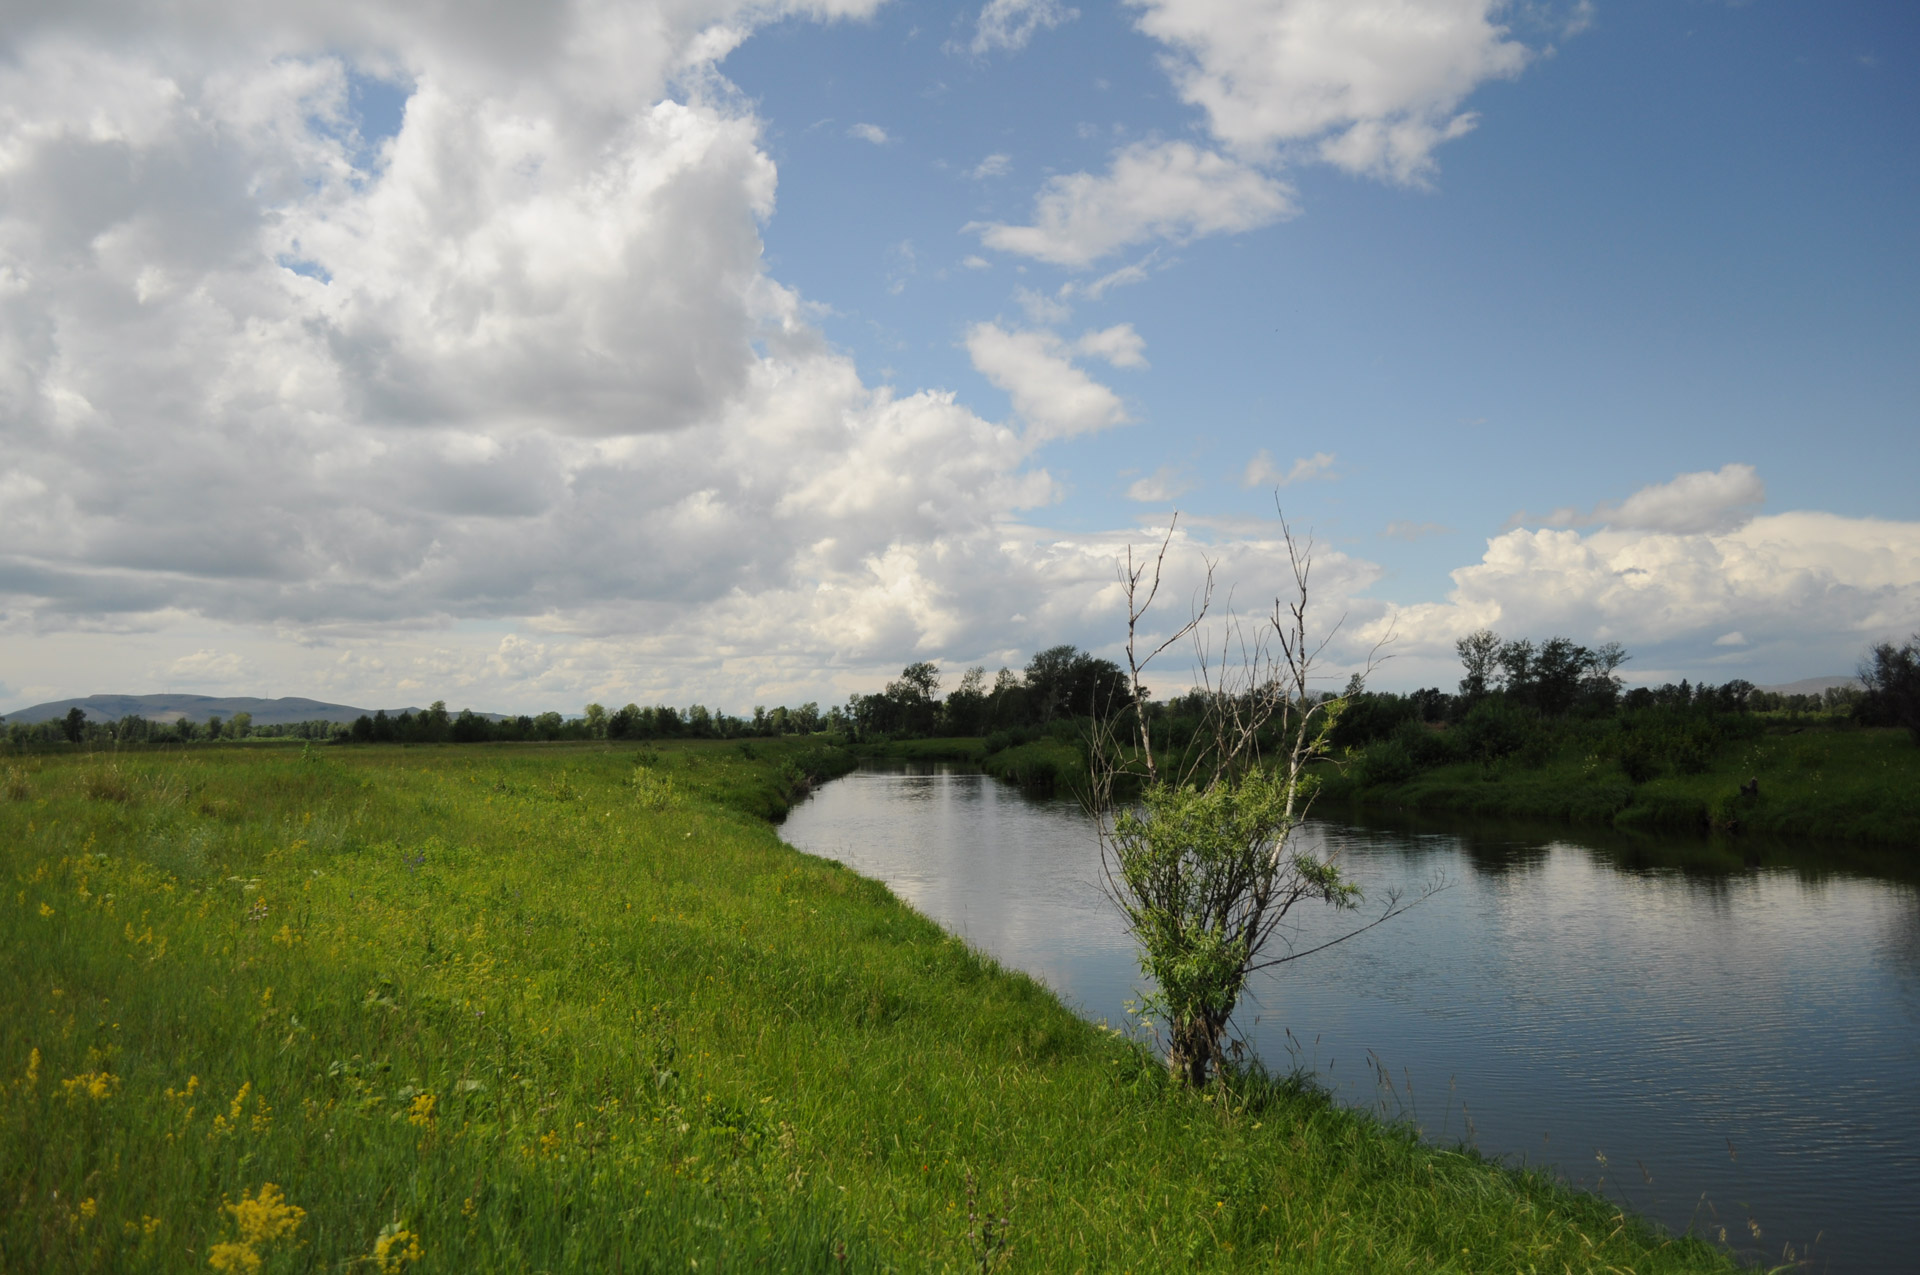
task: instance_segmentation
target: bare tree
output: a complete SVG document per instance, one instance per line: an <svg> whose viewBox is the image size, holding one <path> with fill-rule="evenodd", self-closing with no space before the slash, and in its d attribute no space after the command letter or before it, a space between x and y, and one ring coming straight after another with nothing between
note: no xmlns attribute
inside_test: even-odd
<svg viewBox="0 0 1920 1275"><path fill-rule="evenodd" d="M1292 569L1294 587L1252 631L1227 612L1214 648L1202 628L1215 597L1214 565L1209 561L1188 620L1160 641L1142 634L1160 589L1174 523L1151 558L1136 560L1130 547L1120 574L1128 605L1127 658L1138 739L1125 745L1114 727L1094 734L1092 805L1101 837L1107 885L1138 944L1143 972L1156 984L1147 1006L1165 1030L1169 1067L1189 1086L1203 1086L1223 1062L1227 1025L1252 974L1312 954L1371 929L1419 902L1390 891L1379 915L1331 940L1301 950L1289 943L1282 924L1296 905L1313 900L1347 911L1362 904L1362 890L1343 876L1334 858L1294 846L1293 834L1307 813L1317 782L1309 764L1326 753L1328 734L1346 700L1314 691L1315 668L1339 624L1316 642L1308 622L1313 541L1297 539L1283 516L1280 522ZM1176 758L1156 756L1142 678L1152 660L1187 638L1195 644L1204 720L1195 744Z"/></svg>

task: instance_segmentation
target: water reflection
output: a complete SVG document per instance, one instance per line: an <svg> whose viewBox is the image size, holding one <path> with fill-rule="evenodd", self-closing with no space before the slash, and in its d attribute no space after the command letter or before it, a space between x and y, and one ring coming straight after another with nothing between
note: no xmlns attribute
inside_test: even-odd
<svg viewBox="0 0 1920 1275"><path fill-rule="evenodd" d="M1350 1103L1382 1105L1450 1141L1469 1134L1485 1152L1546 1161L1678 1229L1693 1221L1768 1259L1826 1232L1816 1251L1827 1270L1888 1270L1905 1265L1911 1241L1905 1219L1920 1183L1920 894L1911 883L1838 870L1801 848L1641 841L1483 824L1439 828L1400 821L1367 826L1316 822L1304 834L1337 854L1373 899L1444 877L1451 887L1388 926L1256 980L1236 1026L1271 1066L1310 1065ZM1140 983L1132 945L1101 888L1098 842L1072 802L1039 801L959 767L859 772L825 787L788 819L787 840L885 881L908 902L1001 961L1039 976L1089 1016L1120 1022ZM1305 911L1290 938L1302 948L1335 936L1351 917Z"/></svg>

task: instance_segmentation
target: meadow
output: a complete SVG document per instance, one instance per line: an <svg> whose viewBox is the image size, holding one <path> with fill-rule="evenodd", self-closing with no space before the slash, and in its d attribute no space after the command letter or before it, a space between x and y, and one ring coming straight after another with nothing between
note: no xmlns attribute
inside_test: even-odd
<svg viewBox="0 0 1920 1275"><path fill-rule="evenodd" d="M995 966L864 878L780 843L774 822L800 790L851 765L848 753L805 740L672 745L266 746L0 756L0 980L0 1269L26 1271L1096 1270L1233 1269L1523 1272L1733 1270L1731 1258L1700 1240L1659 1235L1607 1201L1332 1105L1308 1083L1250 1073L1201 1095L1179 1090L1135 1039L1078 1018L1031 978Z"/></svg>

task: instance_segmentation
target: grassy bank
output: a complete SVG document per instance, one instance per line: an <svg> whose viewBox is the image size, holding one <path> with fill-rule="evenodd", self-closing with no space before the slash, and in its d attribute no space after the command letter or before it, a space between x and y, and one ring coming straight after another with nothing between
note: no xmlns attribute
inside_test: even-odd
<svg viewBox="0 0 1920 1275"><path fill-rule="evenodd" d="M1920 753L1903 730L1847 727L1773 728L1759 722L1750 733L1698 750L1682 765L1637 782L1617 760L1575 736L1554 747L1489 762L1455 762L1421 770L1402 761L1407 749L1399 738L1376 744L1324 772L1323 813L1351 806L1482 816L1521 817L1642 831L1717 832L1902 847L1920 846ZM1742 793L1742 786L1757 780L1757 791Z"/></svg>
<svg viewBox="0 0 1920 1275"><path fill-rule="evenodd" d="M0 1269L37 1271L907 1269L1714 1270L1731 1264L1697 1241L1662 1241L1603 1201L1417 1141L1295 1087L1270 1086L1245 1107L1172 1091L1140 1049L1077 1019L1031 979L996 968L862 877L782 845L770 824L804 776L845 765L845 756L761 742L638 749L603 745L260 750L0 758L0 979Z"/></svg>

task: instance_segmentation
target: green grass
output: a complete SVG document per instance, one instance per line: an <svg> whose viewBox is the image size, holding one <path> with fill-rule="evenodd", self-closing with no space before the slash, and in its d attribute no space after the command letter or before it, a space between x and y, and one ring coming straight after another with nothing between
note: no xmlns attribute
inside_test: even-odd
<svg viewBox="0 0 1920 1275"><path fill-rule="evenodd" d="M1670 1271L1734 1269L1703 1242L1660 1238L1607 1202L1416 1139L1291 1084L1248 1085L1239 1100L1177 1092L1138 1046L1078 1019L1033 980L998 968L864 878L782 845L771 825L804 768L828 772L846 761L793 743L635 748L602 745L257 749L0 759L0 979L0 1270L275 1271L952 1270Z"/></svg>
<svg viewBox="0 0 1920 1275"><path fill-rule="evenodd" d="M1814 727L1796 732L1776 730L1728 743L1712 755L1699 773L1667 773L1634 785L1618 765L1575 744L1529 764L1516 757L1493 764L1457 763L1422 772L1403 782L1363 786L1356 773L1327 770L1323 811L1343 804L1468 815L1533 818L1640 831L1723 832L1912 848L1920 845L1920 751L1903 730ZM1752 778L1760 781L1756 797L1742 797L1741 785Z"/></svg>

